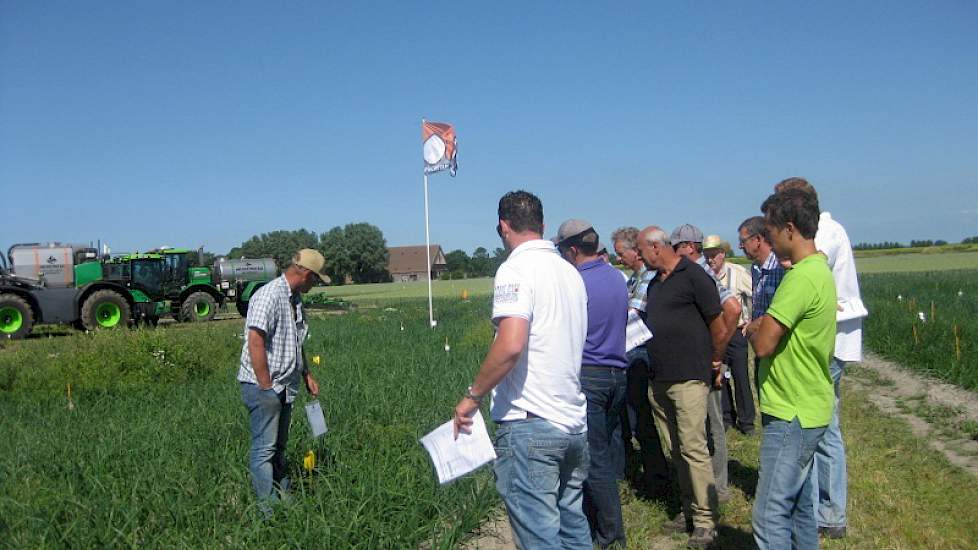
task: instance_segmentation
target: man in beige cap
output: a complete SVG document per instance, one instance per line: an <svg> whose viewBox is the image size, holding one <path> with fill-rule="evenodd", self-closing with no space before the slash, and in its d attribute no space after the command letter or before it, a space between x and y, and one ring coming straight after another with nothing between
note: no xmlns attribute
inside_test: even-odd
<svg viewBox="0 0 978 550"><path fill-rule="evenodd" d="M753 292L750 272L742 266L725 261L727 246L718 235L708 235L703 242L703 253L710 268L720 283L730 290L741 305L742 309L737 328L727 346L724 362L729 367L728 376L732 376L734 385L732 390L728 379L723 379L722 398L724 424L728 427L735 425L737 429L746 435L754 434L755 410L747 363L747 341L741 330L750 322L751 316L750 310Z"/></svg>
<svg viewBox="0 0 978 550"><path fill-rule="evenodd" d="M251 298L244 330L244 342L237 379L240 384L243 403L248 410L251 436L249 466L260 509L267 519L272 513L271 504L279 498L276 492L287 493L289 488L285 452L288 436L292 406L302 380L313 397L318 396L319 386L309 370L303 350L303 344L308 330L300 297L319 282L328 283L330 279L325 272L325 259L317 250L303 249L294 255L291 263L282 275L259 289Z"/></svg>

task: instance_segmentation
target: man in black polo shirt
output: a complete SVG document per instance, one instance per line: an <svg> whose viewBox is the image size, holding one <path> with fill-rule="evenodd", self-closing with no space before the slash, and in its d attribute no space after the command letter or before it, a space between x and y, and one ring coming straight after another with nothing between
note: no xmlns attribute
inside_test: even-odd
<svg viewBox="0 0 978 550"><path fill-rule="evenodd" d="M668 527L692 532L687 546L702 549L712 544L716 536L718 506L715 480L706 438L707 400L711 385L722 363L725 330L721 316L722 308L715 283L700 266L676 254L666 233L657 226L649 226L639 234L639 251L648 268L659 271L648 287L646 321L653 336L647 345L654 371L651 393L653 411L660 436L671 451L682 493L683 511Z"/></svg>

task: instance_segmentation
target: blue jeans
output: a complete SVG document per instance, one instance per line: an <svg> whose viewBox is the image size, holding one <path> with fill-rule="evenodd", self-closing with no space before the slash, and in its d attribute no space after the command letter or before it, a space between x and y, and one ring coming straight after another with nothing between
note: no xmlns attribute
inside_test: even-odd
<svg viewBox="0 0 978 550"><path fill-rule="evenodd" d="M834 382L835 396L835 406L832 418L816 450L814 466L812 470L813 501L815 517L819 527L846 527L847 470L844 444L840 424L840 382L846 366L845 362L833 357L830 363L830 373Z"/></svg>
<svg viewBox="0 0 978 550"><path fill-rule="evenodd" d="M271 389L260 390L256 384L241 383L242 400L248 411L251 439L249 465L253 486L263 511L267 511L268 501L278 498L273 491L276 487L282 490L288 490L287 464L285 455L290 423L292 405L285 402L285 390L278 393Z"/></svg>
<svg viewBox="0 0 978 550"><path fill-rule="evenodd" d="M566 434L542 418L531 418L526 420L501 423L495 432L495 449L497 456L494 466L497 489L506 506L516 545L523 549L592 549L589 527L582 506L582 488L587 475L589 460L586 433Z"/></svg>
<svg viewBox="0 0 978 550"><path fill-rule="evenodd" d="M811 503L813 490L810 474L815 450L825 431L825 427L803 429L797 416L790 422L762 413L763 434L761 443L759 477L753 510L752 521L754 538L759 550L782 550L788 548L805 550L818 548L819 543L817 528Z"/></svg>
<svg viewBox="0 0 978 550"><path fill-rule="evenodd" d="M618 459L623 454L622 441L619 430L621 414L626 398L626 369L613 367L584 365L581 370L581 386L587 400L587 437L590 462L587 478L584 484L584 510L590 524L594 540L603 549L615 544L626 546L620 499L617 483L620 471Z"/></svg>

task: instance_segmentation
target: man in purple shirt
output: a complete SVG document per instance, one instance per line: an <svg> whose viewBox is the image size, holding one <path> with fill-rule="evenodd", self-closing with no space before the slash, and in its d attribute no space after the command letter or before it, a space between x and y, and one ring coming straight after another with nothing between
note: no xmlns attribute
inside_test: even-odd
<svg viewBox="0 0 978 550"><path fill-rule="evenodd" d="M590 468L584 486L584 508L590 524L594 541L599 547L627 546L617 483L618 479L617 457L623 452L620 432L620 415L625 402L627 361L625 351L625 336L628 302L627 286L619 271L604 261L598 253L598 236L591 224L583 220L571 219L561 225L554 240L563 257L578 268L587 292L588 331L584 346L580 382L587 401L588 442L590 457Z"/></svg>

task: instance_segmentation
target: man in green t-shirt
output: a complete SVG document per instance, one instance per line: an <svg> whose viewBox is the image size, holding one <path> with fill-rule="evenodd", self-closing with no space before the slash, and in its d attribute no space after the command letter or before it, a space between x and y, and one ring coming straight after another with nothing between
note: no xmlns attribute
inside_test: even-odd
<svg viewBox="0 0 978 550"><path fill-rule="evenodd" d="M760 550L791 548L801 549L818 548L818 535L812 502L810 472L816 447L832 417L835 396L829 365L834 347L836 328L836 293L834 281L825 257L817 251L814 241L820 213L817 198L796 189L770 195L762 206L774 250L779 258L790 258L792 263L765 314L747 326L746 332L757 356L761 358L759 379L763 432L760 454L760 467L752 520L755 541Z"/></svg>

